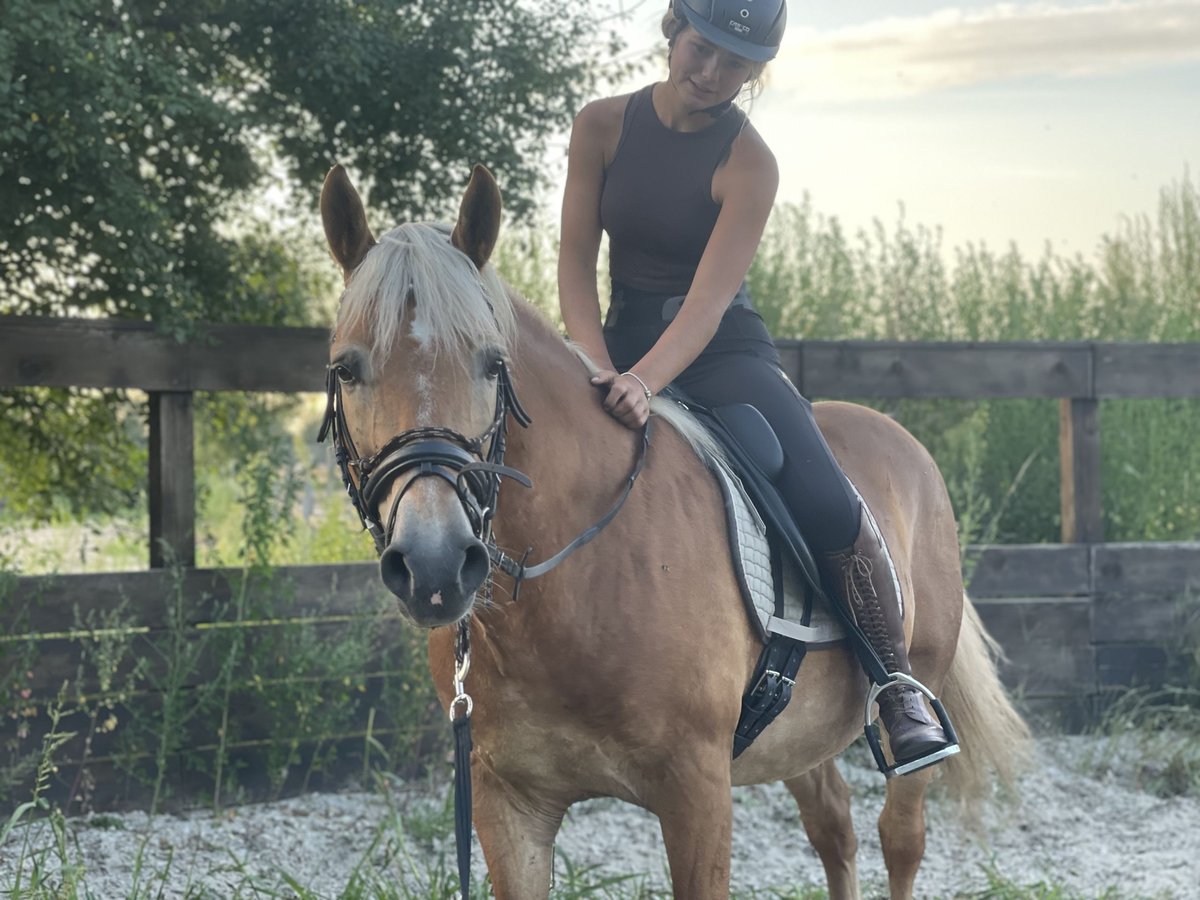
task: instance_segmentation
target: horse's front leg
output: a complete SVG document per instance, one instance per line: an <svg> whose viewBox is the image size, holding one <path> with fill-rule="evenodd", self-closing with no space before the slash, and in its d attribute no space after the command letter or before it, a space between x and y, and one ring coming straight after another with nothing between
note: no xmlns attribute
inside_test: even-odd
<svg viewBox="0 0 1200 900"><path fill-rule="evenodd" d="M552 879L554 842L567 806L523 796L483 765L472 766L473 780L473 810L475 826L493 884L494 896L500 900L535 900L548 897Z"/></svg>
<svg viewBox="0 0 1200 900"><path fill-rule="evenodd" d="M659 818L670 868L674 897L692 900L723 900L729 896L732 822L732 793L729 750L726 746L714 753L700 754L684 750L672 759L657 787L651 809Z"/></svg>

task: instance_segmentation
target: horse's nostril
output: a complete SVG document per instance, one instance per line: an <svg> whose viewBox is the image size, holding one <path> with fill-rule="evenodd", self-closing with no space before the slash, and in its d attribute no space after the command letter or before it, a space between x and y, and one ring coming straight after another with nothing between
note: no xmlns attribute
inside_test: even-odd
<svg viewBox="0 0 1200 900"><path fill-rule="evenodd" d="M412 574L404 555L397 547L392 546L385 549L380 558L380 568L382 581L392 593L406 602L412 599L413 591L413 581Z"/></svg>
<svg viewBox="0 0 1200 900"><path fill-rule="evenodd" d="M464 559L460 572L460 581L465 595L472 595L485 580L490 568L490 559L486 547L477 540L467 546L464 555Z"/></svg>

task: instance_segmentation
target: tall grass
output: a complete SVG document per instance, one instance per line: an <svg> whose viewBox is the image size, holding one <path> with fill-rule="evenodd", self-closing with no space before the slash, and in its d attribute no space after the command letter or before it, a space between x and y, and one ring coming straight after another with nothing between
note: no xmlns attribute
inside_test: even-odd
<svg viewBox="0 0 1200 900"><path fill-rule="evenodd" d="M948 254L939 231L899 220L890 229L877 222L873 230L849 236L837 221L817 214L807 202L775 211L749 279L758 309L777 338L1014 341L1200 341L1200 191L1188 175L1160 192L1157 216L1126 219L1102 241L1094 259L1055 256L1049 249L1031 261L1012 248L999 253L973 244ZM991 538L1003 542L1037 542L1058 540L1058 403L1041 400L969 402L939 400L874 403L897 417L926 444L947 474L959 518L981 509L998 514L989 526ZM1110 400L1101 403L1103 503L1109 540L1185 540L1200 537L1200 400Z"/></svg>

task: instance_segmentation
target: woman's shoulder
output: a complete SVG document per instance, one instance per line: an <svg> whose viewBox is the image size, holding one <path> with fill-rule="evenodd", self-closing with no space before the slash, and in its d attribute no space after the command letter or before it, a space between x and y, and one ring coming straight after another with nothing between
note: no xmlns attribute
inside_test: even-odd
<svg viewBox="0 0 1200 900"><path fill-rule="evenodd" d="M774 154L760 133L749 120L745 119L740 130L731 147L730 162L755 167L764 167L775 168L777 164Z"/></svg>
<svg viewBox="0 0 1200 900"><path fill-rule="evenodd" d="M713 183L714 199L721 203L730 192L742 196L753 195L760 196L768 202L773 198L778 187L778 166L775 156L757 129L747 120L731 146L727 161L715 174Z"/></svg>
<svg viewBox="0 0 1200 900"><path fill-rule="evenodd" d="M634 94L629 93L595 100L585 105L575 118L575 128L585 130L594 135L612 133L614 130L619 133L627 106Z"/></svg>

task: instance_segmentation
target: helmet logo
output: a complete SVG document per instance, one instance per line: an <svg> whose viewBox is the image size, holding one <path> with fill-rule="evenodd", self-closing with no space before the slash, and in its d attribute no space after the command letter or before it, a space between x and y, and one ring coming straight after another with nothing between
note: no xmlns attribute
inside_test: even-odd
<svg viewBox="0 0 1200 900"><path fill-rule="evenodd" d="M748 35L751 31L751 27L735 20L731 19L728 24L728 27L730 31L744 37Z"/></svg>

